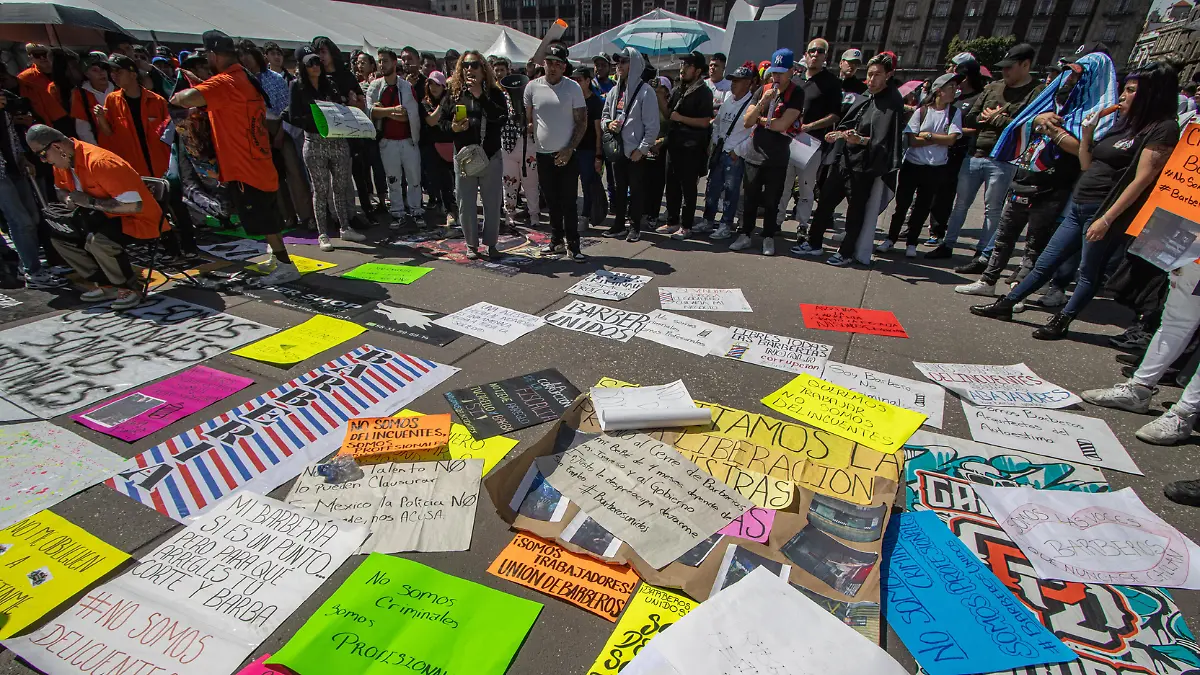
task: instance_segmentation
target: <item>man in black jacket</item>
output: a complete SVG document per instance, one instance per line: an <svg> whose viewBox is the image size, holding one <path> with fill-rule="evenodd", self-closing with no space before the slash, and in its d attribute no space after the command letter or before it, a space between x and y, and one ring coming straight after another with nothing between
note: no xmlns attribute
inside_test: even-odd
<svg viewBox="0 0 1200 675"><path fill-rule="evenodd" d="M707 148L710 137L713 114L713 93L703 79L708 64L702 53L694 51L682 58L679 83L668 98L668 118L665 138L666 156L666 179L667 223L656 230L659 234L674 234L674 239L683 240L690 236L692 224L696 217L697 189L699 177L707 165Z"/></svg>

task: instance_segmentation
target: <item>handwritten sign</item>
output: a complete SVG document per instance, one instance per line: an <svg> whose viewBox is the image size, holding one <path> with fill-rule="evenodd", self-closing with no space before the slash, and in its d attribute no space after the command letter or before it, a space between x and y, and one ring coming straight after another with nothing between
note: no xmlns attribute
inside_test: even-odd
<svg viewBox="0 0 1200 675"><path fill-rule="evenodd" d="M609 620L615 622L628 602L638 582L638 576L627 566L607 565L589 557L573 553L556 544L522 533L517 533L512 541L491 564L488 573L563 600Z"/></svg>
<svg viewBox="0 0 1200 675"><path fill-rule="evenodd" d="M265 665L266 659L270 657L270 653L260 657L237 673L236 675L285 675L282 670L270 667Z"/></svg>
<svg viewBox="0 0 1200 675"><path fill-rule="evenodd" d="M648 313L649 322L638 331L637 337L702 356L707 355L727 339L730 329L696 319L658 310Z"/></svg>
<svg viewBox="0 0 1200 675"><path fill-rule="evenodd" d="M459 420L476 439L484 439L557 419L569 407L580 392L556 369L551 368L504 380L451 391L443 394Z"/></svg>
<svg viewBox="0 0 1200 675"><path fill-rule="evenodd" d="M348 421L345 439L338 454L348 454L360 461L416 461L432 459L438 449L446 445L449 439L451 421L449 413L432 415L397 417L356 418Z"/></svg>
<svg viewBox="0 0 1200 675"><path fill-rule="evenodd" d="M499 345L505 345L545 324L541 317L485 302L479 303L434 320L434 324Z"/></svg>
<svg viewBox="0 0 1200 675"><path fill-rule="evenodd" d="M924 414L897 407L806 374L801 374L783 387L762 399L766 406L819 428L832 432L882 452L894 452L900 449L909 436L918 429L926 418Z"/></svg>
<svg viewBox="0 0 1200 675"><path fill-rule="evenodd" d="M71 418L89 428L128 442L133 442L163 428L237 392L253 383L252 379L234 375L203 366L196 366L180 374L158 382L82 413L75 414Z"/></svg>
<svg viewBox="0 0 1200 675"><path fill-rule="evenodd" d="M549 312L543 316L546 323L557 327L623 342L627 342L645 325L649 322L649 317L645 314L612 308L573 299L566 307Z"/></svg>
<svg viewBox="0 0 1200 675"><path fill-rule="evenodd" d="M622 300L630 297L653 279L649 276L621 273L604 270L599 270L586 277L567 290L569 294L608 300Z"/></svg>
<svg viewBox="0 0 1200 675"><path fill-rule="evenodd" d="M936 363L913 362L915 366L930 380L955 393L976 406L993 407L1048 408L1054 409L1067 407L1081 402L1080 398L1071 392L1055 384L1045 381L1023 363L1006 366L994 365Z"/></svg>
<svg viewBox="0 0 1200 675"><path fill-rule="evenodd" d="M314 465L307 466L285 500L288 504L370 527L371 536L356 553L392 553L412 551L426 552L466 550L470 548L483 463L482 459L408 463L390 462L363 466L364 478L337 484L327 484Z"/></svg>
<svg viewBox="0 0 1200 675"><path fill-rule="evenodd" d="M1034 614L1019 603L989 569L949 531L933 512L901 513L893 519L885 539L885 615L910 652L929 675L971 675L1075 660L1077 656L1039 622Z"/></svg>
<svg viewBox="0 0 1200 675"><path fill-rule="evenodd" d="M234 672L245 658L298 608L306 598L336 571L366 535L366 528L321 516L245 491L227 497L148 555L127 574L91 590L73 607L28 636L7 640L4 645L45 673L65 672L85 648L98 663L144 662L143 672L211 674Z"/></svg>
<svg viewBox="0 0 1200 675"><path fill-rule="evenodd" d="M385 283L401 284L405 285L410 284L432 271L434 268L405 265L378 263L365 263L341 275L345 278L356 279Z"/></svg>
<svg viewBox="0 0 1200 675"><path fill-rule="evenodd" d="M97 581L126 560L129 556L54 513L44 510L0 530L0 613L8 618L0 628L0 639L10 638L76 594Z"/></svg>
<svg viewBox="0 0 1200 675"><path fill-rule="evenodd" d="M317 315L298 325L280 332L234 351L234 354L250 359L282 365L294 364L316 355L363 333L366 329L356 324L329 316Z"/></svg>
<svg viewBox="0 0 1200 675"><path fill-rule="evenodd" d="M1200 144L1200 124L1193 122L1181 131L1179 140L1144 204L1126 230L1129 235L1138 236L1155 212L1160 209L1193 222L1200 222L1200 199L1197 195L1194 175L1199 161L1197 148Z"/></svg>
<svg viewBox="0 0 1200 675"><path fill-rule="evenodd" d="M683 595L642 582L628 605L605 645L587 675L616 675L624 669L638 652L656 636L696 607L698 603Z"/></svg>
<svg viewBox="0 0 1200 675"><path fill-rule="evenodd" d="M121 457L81 437L53 424L41 421L0 426L0 473L4 478L0 485L0 526L6 527L52 506L85 489L117 474L126 463Z"/></svg>
<svg viewBox="0 0 1200 675"><path fill-rule="evenodd" d="M716 444L708 441L713 437L703 434L686 434L675 445L680 454L698 466L707 474L716 478L732 488L757 507L771 510L784 509L792 504L795 494L795 482L788 478L780 478L747 468L742 462L746 461L745 454L724 452L721 446L731 443L737 445L741 442L718 438ZM697 451L690 448L696 448L696 439L701 439ZM797 468L804 466L802 461ZM776 469L775 474L782 473Z"/></svg>
<svg viewBox="0 0 1200 675"><path fill-rule="evenodd" d="M941 387L932 384L842 363L828 362L820 378L845 388L898 407L927 415L923 425L941 429L944 414L945 390Z"/></svg>
<svg viewBox="0 0 1200 675"><path fill-rule="evenodd" d="M722 357L793 373L807 373L820 377L832 350L831 346L800 339L766 333L738 327L732 327L729 339L720 344L714 354Z"/></svg>
<svg viewBox="0 0 1200 675"><path fill-rule="evenodd" d="M696 406L682 379L668 384L642 387L596 387L591 390L590 397L601 429L607 431L688 426L710 423L711 419L710 410Z"/></svg>
<svg viewBox="0 0 1200 675"><path fill-rule="evenodd" d="M761 543L767 543L775 517L775 510L753 507L744 514L719 531L719 534L742 538Z"/></svg>
<svg viewBox="0 0 1200 675"><path fill-rule="evenodd" d="M439 571L413 561L380 554L371 554L267 663L286 666L299 675L327 675L333 673L380 675L400 672L487 675L504 675L543 606Z"/></svg>
<svg viewBox="0 0 1200 675"><path fill-rule="evenodd" d="M712 425L706 428L698 427L693 431L710 432L733 439L741 439L831 467L843 468L849 466L856 443L836 435L802 424L712 403L697 401L698 405L712 409Z"/></svg>
<svg viewBox="0 0 1200 675"><path fill-rule="evenodd" d="M752 504L736 492L712 478L670 446L640 433L624 438L598 437L571 449L561 455L541 458L536 462L549 483L578 505L615 536L625 541L651 566L660 569L749 509Z"/></svg>
<svg viewBox="0 0 1200 675"><path fill-rule="evenodd" d="M801 302L800 307L806 327L813 329L878 335L905 338L909 337L894 314L890 311L836 306L807 304Z"/></svg>
<svg viewBox="0 0 1200 675"><path fill-rule="evenodd" d="M442 454L434 459L482 459L484 463L482 472L485 476L494 467L518 444L518 440L502 436L496 436L485 439L475 439L467 428L457 423L451 424L449 441ZM394 415L398 417L407 416L418 416L424 414L409 409L405 409Z"/></svg>
<svg viewBox="0 0 1200 675"><path fill-rule="evenodd" d="M664 310L689 311L753 312L740 288L699 288L659 287L660 306Z"/></svg>

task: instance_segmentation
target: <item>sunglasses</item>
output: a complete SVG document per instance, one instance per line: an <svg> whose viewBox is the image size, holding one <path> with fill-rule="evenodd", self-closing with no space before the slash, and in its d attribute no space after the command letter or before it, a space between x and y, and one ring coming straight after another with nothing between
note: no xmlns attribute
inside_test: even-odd
<svg viewBox="0 0 1200 675"><path fill-rule="evenodd" d="M479 61L463 61L464 68L478 69L482 69L482 63Z"/></svg>
<svg viewBox="0 0 1200 675"><path fill-rule="evenodd" d="M806 53L813 54L825 54L827 49L822 48L809 48Z"/></svg>
<svg viewBox="0 0 1200 675"><path fill-rule="evenodd" d="M53 148L53 145L48 145L36 153L37 157L42 161L46 161L47 157L47 153Z"/></svg>

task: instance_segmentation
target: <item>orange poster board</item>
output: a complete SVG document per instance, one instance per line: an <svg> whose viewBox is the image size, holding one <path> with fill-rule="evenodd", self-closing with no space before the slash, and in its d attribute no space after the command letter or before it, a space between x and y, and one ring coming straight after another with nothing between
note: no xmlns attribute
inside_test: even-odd
<svg viewBox="0 0 1200 675"><path fill-rule="evenodd" d="M338 454L354 456L356 460L406 462L438 459L442 453L434 452L447 444L450 437L451 417L449 413L404 417L357 418L349 420L345 439Z"/></svg>
<svg viewBox="0 0 1200 675"><path fill-rule="evenodd" d="M1192 222L1200 223L1200 123L1192 123L1181 131L1180 139L1145 203L1127 229L1127 234L1138 236L1158 207Z"/></svg>
<svg viewBox="0 0 1200 675"><path fill-rule="evenodd" d="M488 572L494 575L578 606L613 622L617 620L636 588L640 577L626 565L609 565L587 556L576 554L554 543L523 533L517 533L512 541L489 567Z"/></svg>

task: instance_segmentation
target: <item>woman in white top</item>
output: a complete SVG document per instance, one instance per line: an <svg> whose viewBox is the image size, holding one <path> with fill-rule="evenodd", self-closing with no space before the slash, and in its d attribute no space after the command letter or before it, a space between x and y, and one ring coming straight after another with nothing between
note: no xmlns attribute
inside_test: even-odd
<svg viewBox="0 0 1200 675"><path fill-rule="evenodd" d="M961 112L953 104L957 87L954 73L941 75L935 82L930 95L932 99L914 111L905 130L908 145L898 179L896 194L896 208L891 220L889 235L876 249L880 253L887 252L899 241L901 229L907 215L908 223L905 235L907 257L916 257L922 229L929 215L935 194L941 186L952 180L947 171L948 149L962 134Z"/></svg>

